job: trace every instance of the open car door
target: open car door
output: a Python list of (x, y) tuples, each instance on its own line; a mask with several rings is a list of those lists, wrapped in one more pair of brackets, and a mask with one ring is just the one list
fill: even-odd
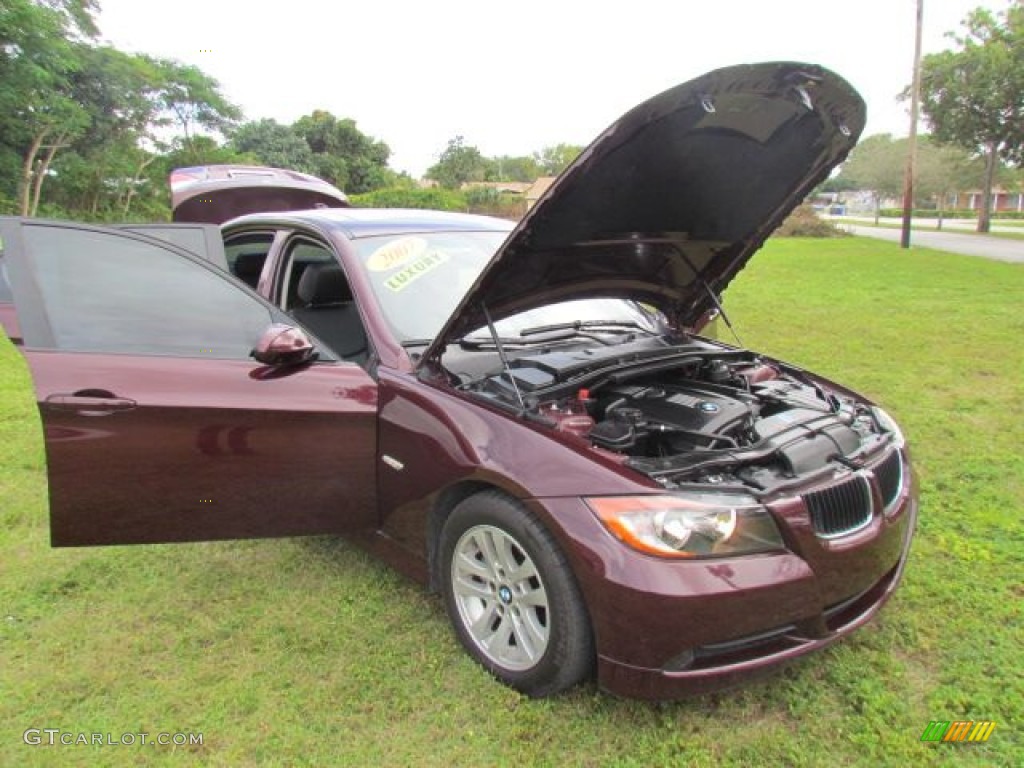
[(50, 497), (52, 543), (56, 546), (185, 541), (330, 533), (373, 526), (376, 521), (375, 469), (377, 386), (359, 365), (327, 359), (292, 367), (269, 367), (250, 359), (250, 351), (269, 324), (290, 321), (275, 308), (193, 254), (171, 244), (129, 232), (70, 223), (0, 218), (4, 260), (44, 429)]

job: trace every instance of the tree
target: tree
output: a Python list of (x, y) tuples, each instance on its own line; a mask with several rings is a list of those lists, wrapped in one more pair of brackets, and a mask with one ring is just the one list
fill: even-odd
[(183, 132), (183, 148), (187, 150), (192, 144), (199, 131), (226, 134), (242, 117), (241, 110), (221, 93), (219, 83), (194, 65), (185, 65), (172, 60), (146, 57), (154, 68), (155, 84), (152, 97), (163, 118), (177, 124)]
[(390, 155), (390, 147), (357, 129), (356, 121), (346, 118), (340, 119), (325, 110), (317, 110), (297, 120), (292, 127), (297, 134), (303, 137), (313, 154), (314, 174), (349, 192), (357, 194), (383, 187), (393, 182), (395, 174), (386, 166)]
[(50, 198), (66, 209), (88, 218), (127, 217), (139, 191), (146, 184), (145, 171), (156, 160), (154, 130), (159, 117), (154, 95), (159, 83), (158, 73), (149, 58), (125, 53), (109, 46), (88, 46), (81, 51), (80, 66), (70, 77), (73, 98), (87, 113), (88, 123), (54, 165), (55, 176), (50, 184)]
[(887, 197), (895, 197), (901, 192), (903, 181), (903, 160), (905, 156), (906, 139), (894, 141), (891, 134), (876, 134), (863, 140), (856, 146), (843, 166), (840, 175), (845, 185), (871, 193), (875, 211), (875, 222), (878, 223), (881, 200)]
[[(184, 137), (176, 137), (166, 151), (161, 153), (160, 160), (166, 167), (168, 173), (175, 168), (184, 167), (190, 164), (201, 165), (212, 165), (251, 164), (252, 160), (251, 156), (241, 155), (228, 145), (219, 144), (214, 138), (207, 136), (196, 136), (186, 143)], [(162, 177), (166, 180), (166, 173), (161, 173)]]
[[(52, 216), (70, 214), (95, 219), (131, 217), (133, 206), (158, 216), (166, 212), (166, 163), (197, 164), (204, 162), (254, 159), (218, 145), (211, 135), (228, 130), (242, 115), (223, 95), (216, 81), (197, 68), (154, 57), (126, 53), (95, 42), (97, 31), (93, 16), (98, 6), (97, 0), (0, 0), (0, 208), (34, 216), (44, 204)], [(184, 135), (164, 141), (167, 127), (176, 125)]]
[(78, 39), (94, 38), (99, 34), (93, 15), (99, 11), (99, 3), (95, 0), (38, 0), (37, 5), (43, 5), (62, 16), (64, 27), (69, 35)]
[(467, 182), (484, 180), (489, 163), (475, 146), (466, 146), (463, 136), (458, 135), (449, 140), (447, 147), (441, 154), (437, 163), (426, 171), (426, 177), (438, 182), (442, 187), (449, 189), (457, 189)]
[(313, 153), (306, 141), (292, 126), (283, 125), (270, 118), (242, 124), (231, 134), (230, 145), (237, 152), (250, 154), (256, 158), (257, 162), (270, 166), (291, 169), (308, 173), (317, 173)]
[(562, 143), (546, 147), (533, 155), (534, 159), (546, 175), (555, 176), (559, 174), (573, 162), (584, 149), (580, 146)]
[(70, 145), (70, 140), (88, 124), (88, 114), (72, 96), (71, 75), (80, 67), (84, 45), (76, 40), (96, 33), (89, 14), (93, 6), (91, 2), (66, 0), (43, 5), (27, 0), (6, 0), (0, 6), (0, 134), (8, 157), (15, 155), (20, 158), (20, 168), (15, 179), (7, 179), (7, 185), (15, 187), (20, 215), (32, 215), (38, 206), (42, 185), (57, 152)]
[(951, 145), (937, 143), (932, 136), (922, 136), (918, 148), (914, 189), (917, 200), (935, 200), (939, 230), (942, 226), (943, 216), (952, 195), (966, 188), (976, 186), (984, 173), (983, 165), (963, 149)]
[[(191, 68), (184, 68), (175, 62), (121, 52), (109, 46), (82, 45), (75, 70), (67, 76), (69, 94), (88, 120), (52, 167), (42, 166), (54, 176), (48, 183), (50, 200), (62, 211), (89, 219), (132, 218), (132, 207), (141, 207), (139, 213), (160, 216), (166, 211), (166, 165), (161, 154), (173, 147), (178, 164), (193, 165), (208, 162), (211, 156), (224, 154), (213, 151), (216, 141), (196, 131), (211, 131), (228, 125), (238, 112), (218, 91), (216, 82)], [(179, 124), (186, 133), (165, 143), (162, 129)]]
[(841, 198), (841, 193), (849, 191), (854, 191), (858, 189), (856, 183), (847, 176), (840, 173), (827, 179), (818, 186), (814, 191), (815, 194), (824, 193), (837, 193)]
[(982, 205), (978, 222), (978, 232), (989, 232), (991, 211), (991, 193), (999, 160), (1015, 165), (1024, 161), (1024, 2), (1016, 0), (1010, 8), (997, 16), (982, 8), (972, 11), (961, 25), (966, 29), (962, 37), (952, 35), (960, 50), (930, 54), (923, 58), (921, 80), (922, 109), (936, 139), (956, 145), (985, 159)]
[(502, 181), (531, 182), (544, 173), (533, 156), (509, 156), (505, 155), (487, 159), (488, 165), (485, 176), (485, 181)]

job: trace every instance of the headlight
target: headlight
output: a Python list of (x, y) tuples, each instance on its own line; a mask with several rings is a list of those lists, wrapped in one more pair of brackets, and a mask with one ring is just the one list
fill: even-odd
[(893, 418), (883, 409), (875, 405), (871, 410), (877, 424), (882, 431), (890, 433), (893, 435), (897, 447), (903, 447), (905, 440), (902, 432), (900, 428)]
[(624, 497), (591, 497), (584, 500), (611, 533), (630, 546), (644, 553), (673, 558), (709, 557), (775, 551), (785, 548), (777, 527), (769, 512), (751, 497), (731, 494), (679, 494), (675, 495)]

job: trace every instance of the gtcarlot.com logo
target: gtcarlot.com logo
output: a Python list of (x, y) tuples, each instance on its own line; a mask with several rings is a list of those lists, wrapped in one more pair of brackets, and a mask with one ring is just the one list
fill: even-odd
[(932, 742), (965, 742), (972, 743), (988, 741), (996, 725), (995, 721), (931, 721), (925, 729), (921, 737), (921, 741)]
[(181, 747), (186, 746), (202, 746), (204, 737), (202, 733), (176, 732), (129, 732), (118, 734), (107, 732), (74, 732), (51, 728), (29, 728), (23, 732), (23, 743), (32, 746), (120, 746), (151, 745)]

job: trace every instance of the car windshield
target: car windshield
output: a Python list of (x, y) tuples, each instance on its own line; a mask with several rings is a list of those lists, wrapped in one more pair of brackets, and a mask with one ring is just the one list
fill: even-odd
[[(525, 311), (496, 322), (495, 327), (499, 337), (505, 340), (530, 340), (543, 341), (549, 334), (577, 330), (586, 333), (599, 333), (603, 331), (637, 329), (654, 333), (658, 331), (657, 313), (633, 302), (610, 298), (595, 298), (555, 303)], [(488, 328), (480, 328), (466, 335), (465, 339), (485, 341), (491, 338)]]
[[(505, 232), (434, 232), (411, 235), (374, 236), (355, 241), (356, 248), (376, 298), (398, 341), (404, 343), (427, 342), (435, 337), (460, 301), (480, 274), (506, 236)], [(520, 332), (544, 326), (575, 322), (638, 325), (653, 330), (657, 327), (653, 317), (632, 302), (619, 299), (589, 299), (563, 302), (526, 311), (497, 322), (496, 327), (500, 336), (518, 336)], [(483, 328), (468, 335), (474, 337), (489, 333)]]
[(479, 232), (435, 232), (411, 235), (378, 236), (355, 240), (355, 246), (376, 298), (397, 339), (401, 342), (420, 339), (433, 339), (507, 235), (503, 231)]

